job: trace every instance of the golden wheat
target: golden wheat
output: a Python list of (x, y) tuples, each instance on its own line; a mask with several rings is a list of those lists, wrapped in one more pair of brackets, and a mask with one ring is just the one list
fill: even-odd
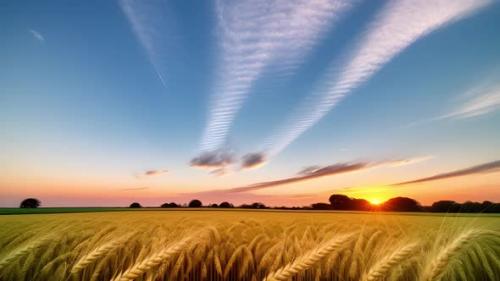
[(373, 281), (380, 280), (386, 277), (391, 268), (401, 263), (411, 255), (414, 254), (416, 249), (417, 249), (418, 245), (417, 243), (411, 243), (399, 248), (381, 260), (379, 263), (375, 264), (363, 278), (362, 281)]
[(51, 241), (51, 238), (46, 237), (48, 238), (43, 238), (30, 242), (23, 247), (21, 247), (13, 251), (7, 256), (1, 260), (0, 261), (0, 270), (1, 270), (10, 263), (21, 257), (26, 255), (33, 251), (37, 248), (42, 246), (47, 243)]
[(269, 281), (277, 281), (288, 280), (294, 275), (309, 268), (321, 259), (332, 252), (336, 250), (353, 237), (353, 234), (352, 234), (335, 237), (323, 245), (314, 249), (278, 270), (269, 274), (264, 280)]
[[(93, 281), (104, 280), (140, 280), (159, 281), (172, 280), (221, 281), (291, 280), (304, 281), (340, 281), (379, 280), (410, 281), (439, 279), (443, 281), (468, 280), (495, 281), (500, 274), (500, 221), (496, 216), (454, 217), (451, 224), (448, 219), (443, 225), (443, 215), (421, 216), (390, 214), (310, 213), (225, 211), (211, 212), (168, 211), (160, 212), (142, 211), (138, 212), (15, 216), (0, 216), (0, 232), (0, 280), (66, 281), (71, 280)], [(138, 232), (129, 240), (123, 233), (130, 233), (131, 227)], [(484, 229), (468, 233), (469, 229)], [(335, 241), (344, 237), (344, 242)], [(405, 244), (401, 241), (412, 241)]]
[[(482, 236), (488, 235), (495, 234), (489, 231), (474, 229), (470, 229), (463, 232), (459, 235), (442, 249), (432, 261), (432, 263), (428, 266), (426, 271), (422, 275), (424, 280), (432, 281), (433, 280), (439, 280), (446, 270), (449, 264), (451, 259), (454, 257), (467, 246), (467, 244), (471, 243)], [(500, 234), (496, 234), (498, 236)]]
[(126, 270), (117, 280), (120, 281), (131, 281), (156, 268), (162, 263), (172, 256), (177, 254), (183, 250), (194, 238), (190, 236), (177, 242), (163, 250), (153, 255), (139, 263)]
[(124, 238), (109, 242), (95, 249), (85, 256), (80, 259), (73, 267), (71, 270), (71, 274), (76, 275), (85, 268), (96, 261), (100, 258), (117, 248), (121, 246), (129, 237)]

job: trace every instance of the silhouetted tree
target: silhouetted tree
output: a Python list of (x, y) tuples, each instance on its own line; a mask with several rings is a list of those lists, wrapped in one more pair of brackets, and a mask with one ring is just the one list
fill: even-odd
[(460, 210), (461, 212), (472, 213), (480, 212), (483, 210), (482, 205), (482, 204), (478, 202), (466, 201), (461, 206)]
[(193, 208), (197, 208), (202, 207), (202, 202), (199, 200), (198, 199), (193, 199), (195, 200), (191, 200), (189, 203), (188, 207)]
[(311, 205), (312, 209), (319, 210), (330, 210), (332, 209), (332, 205), (327, 203), (315, 203)]
[(330, 196), (329, 201), (331, 204), (333, 209), (338, 210), (350, 210), (351, 208), (351, 203), (352, 199), (345, 195), (338, 194), (334, 194)]
[(128, 207), (133, 208), (142, 208), (141, 204), (137, 202), (135, 202), (129, 205), (131, 206)]
[(28, 199), (24, 199), (20, 204), (20, 208), (37, 208), (41, 205), (41, 201), (35, 198), (26, 198)]
[(232, 204), (228, 202), (225, 201), (219, 204), (220, 209), (221, 208), (232, 208), (234, 207), (233, 204)]
[(500, 204), (498, 203), (494, 203), (490, 201), (484, 201), (481, 203), (482, 207), (482, 212), (487, 213), (500, 213)]
[(251, 204), (251, 208), (256, 209), (265, 209), (267, 208), (264, 204), (259, 202), (256, 202)]
[(367, 211), (372, 210), (373, 208), (372, 204), (370, 204), (370, 202), (364, 199), (355, 199), (355, 198), (351, 200), (350, 205), (351, 203), (350, 210)]
[(460, 211), (460, 209), (461, 205), (454, 201), (450, 200), (443, 200), (435, 202), (434, 202), (431, 207), (431, 212), (456, 212)]
[(169, 202), (171, 203), (165, 203), (161, 205), (161, 208), (175, 208), (179, 207), (179, 205), (173, 202)]
[(217, 208), (220, 206), (215, 203), (214, 203), (209, 206), (212, 208)]
[(415, 200), (410, 198), (404, 197), (395, 197), (397, 198), (392, 198), (385, 202), (381, 205), (381, 209), (387, 211), (412, 212), (415, 212), (423, 210), (422, 209), (421, 205)]
[(264, 209), (269, 208), (264, 205), (265, 204), (258, 202), (254, 202), (256, 203), (248, 204), (244, 204), (240, 205), (240, 208), (253, 209)]

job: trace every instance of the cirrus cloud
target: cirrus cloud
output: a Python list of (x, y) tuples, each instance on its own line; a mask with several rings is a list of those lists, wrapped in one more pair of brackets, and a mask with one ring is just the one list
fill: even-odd
[(279, 132), (269, 140), (267, 150), (269, 155), (275, 155), (284, 149), (297, 138), (314, 125), (353, 91), (373, 76), (388, 63), (418, 40), (445, 26), (468, 16), (493, 2), (492, 0), (442, 0), (426, 1), (404, 0), (394, 0), (388, 2), (375, 18), (353, 47), (349, 49), (345, 61), (339, 65), (332, 63), (324, 78), (316, 85), (317, 89), (312, 97), (308, 97)]

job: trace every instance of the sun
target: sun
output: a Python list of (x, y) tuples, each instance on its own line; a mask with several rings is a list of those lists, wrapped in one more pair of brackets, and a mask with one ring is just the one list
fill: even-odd
[(369, 204), (375, 205), (379, 205), (383, 202), (379, 199), (377, 198), (371, 198), (373, 199), (369, 199), (367, 200), (371, 203)]

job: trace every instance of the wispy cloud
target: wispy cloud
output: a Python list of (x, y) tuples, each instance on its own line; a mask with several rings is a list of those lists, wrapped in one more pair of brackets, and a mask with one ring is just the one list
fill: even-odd
[(500, 171), (500, 160), (495, 161), (482, 164), (463, 169), (453, 171), (444, 173), (437, 174), (429, 177), (425, 177), (413, 180), (397, 183), (391, 185), (405, 185), (433, 181), (463, 176), (476, 174), (496, 172)]
[(123, 188), (119, 190), (126, 191), (131, 191), (146, 190), (150, 188), (148, 187), (138, 187), (134, 188)]
[(276, 180), (261, 182), (246, 186), (229, 189), (225, 192), (247, 192), (293, 183), (314, 179), (322, 177), (331, 176), (352, 172), (364, 170), (377, 167), (388, 166), (393, 167), (412, 164), (424, 161), (431, 158), (416, 157), (418, 158), (401, 159), (373, 162), (361, 162), (341, 163), (325, 166), (319, 166), (319, 165), (307, 167), (297, 173), (297, 175), (292, 177)]
[(477, 87), (471, 90), (467, 95), (473, 97), (461, 106), (450, 113), (439, 118), (442, 119), (446, 119), (450, 118), (455, 119), (462, 119), (475, 117), (493, 112), (500, 109), (500, 83), (496, 83), (498, 84), (482, 85)]
[(430, 155), (425, 155), (427, 156), (423, 156), (411, 158), (396, 160), (392, 161), (392, 166), (397, 167), (410, 165), (419, 163), (431, 160), (435, 158), (434, 156)]
[(428, 118), (426, 119), (414, 121), (406, 125), (407, 128), (444, 120), (456, 120), (467, 119), (489, 114), (494, 112), (500, 109), (500, 80), (499, 82), (496, 77), (486, 79), (480, 84), (473, 87), (460, 96), (461, 104), (460, 106), (456, 106), (455, 109), (449, 111), (445, 114)]
[(160, 170), (148, 170), (143, 173), (144, 176), (155, 176), (162, 175), (168, 173), (168, 170), (164, 169)]
[(296, 113), (279, 133), (270, 140), (267, 154), (271, 156), (280, 152), (298, 137), (317, 122), (350, 93), (375, 74), (386, 64), (416, 41), (439, 28), (463, 18), (492, 2), (491, 0), (442, 0), (426, 1), (404, 0), (394, 0), (388, 2), (356, 43), (354, 47), (350, 49), (345, 61), (339, 65), (333, 64), (323, 80), (318, 84), (315, 96), (308, 98), (305, 103), (301, 105)]
[(223, 175), (227, 172), (226, 170), (226, 166), (231, 165), (235, 160), (234, 153), (224, 150), (218, 150), (213, 152), (206, 152), (194, 158), (190, 162), (190, 166), (197, 168), (206, 169), (211, 170), (212, 175), (219, 175), (217, 176)]
[(351, 6), (350, 1), (344, 0), (252, 0), (232, 1), (218, 0), (217, 5), (217, 13), (219, 32), (222, 48), (218, 79), (215, 86), (215, 93), (209, 111), (209, 116), (201, 144), (201, 151), (212, 151), (220, 148), (224, 143), (232, 122), (237, 112), (240, 108), (255, 82), (267, 67), (274, 65), (290, 71), (294, 69), (334, 21)]
[(40, 42), (43, 43), (45, 42), (45, 37), (39, 32), (35, 30), (31, 29), (29, 29), (29, 31), (34, 38)]
[(147, 1), (137, 0), (120, 0), (120, 5), (130, 23), (132, 29), (139, 41), (146, 51), (148, 58), (161, 82), (165, 87), (165, 74), (168, 62), (168, 47), (174, 36), (173, 28), (174, 24), (173, 16), (167, 8), (166, 1), (160, 0), (151, 0)]
[(241, 168), (244, 169), (253, 169), (265, 164), (266, 160), (266, 157), (264, 153), (250, 153), (248, 154), (247, 154), (242, 157), (242, 161)]

